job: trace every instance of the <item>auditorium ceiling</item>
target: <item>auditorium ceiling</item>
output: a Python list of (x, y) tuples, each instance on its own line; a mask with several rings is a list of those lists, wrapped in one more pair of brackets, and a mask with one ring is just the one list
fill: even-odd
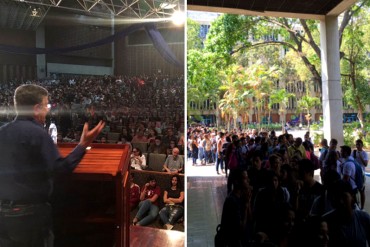
[(350, 6), (356, 2), (356, 0), (187, 0), (187, 6), (188, 10), (204, 11), (235, 14), (256, 15), (265, 16), (288, 17), (296, 18), (317, 19), (321, 19), (326, 15), (338, 15), (344, 11)]
[(0, 28), (7, 28), (23, 30), (36, 30), (39, 25), (48, 17), (52, 15), (58, 16), (63, 15), (79, 16), (85, 18), (97, 18), (116, 21), (120, 23), (134, 23), (146, 21), (158, 22), (165, 21), (170, 19), (174, 11), (184, 11), (184, 7), (183, 0), (0, 0)]

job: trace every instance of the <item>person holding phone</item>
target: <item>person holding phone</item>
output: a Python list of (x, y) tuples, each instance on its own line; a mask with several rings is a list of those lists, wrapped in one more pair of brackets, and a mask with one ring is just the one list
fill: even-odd
[(133, 220), (133, 225), (145, 226), (149, 224), (155, 220), (158, 214), (159, 210), (159, 199), (161, 192), (160, 188), (157, 184), (156, 180), (154, 176), (150, 175), (147, 180), (147, 183), (143, 187), (140, 196), (139, 210)]

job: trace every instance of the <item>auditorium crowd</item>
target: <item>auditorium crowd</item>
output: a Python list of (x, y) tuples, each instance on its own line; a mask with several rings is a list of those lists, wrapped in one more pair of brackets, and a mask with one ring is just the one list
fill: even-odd
[[(20, 82), (16, 80), (0, 84), (0, 124), (11, 121), (15, 116), (13, 104), (13, 94), (16, 87), (22, 84), (37, 84), (45, 87), (49, 91), (50, 115), (46, 129), (51, 120), (55, 122), (58, 128), (58, 141), (68, 142), (78, 140), (84, 122), (89, 121), (91, 125), (95, 125), (100, 120), (104, 120), (107, 124), (102, 134), (98, 137), (98, 141), (119, 142), (143, 141), (154, 144), (156, 136), (163, 137), (162, 142), (165, 146), (163, 153), (168, 153), (171, 140), (166, 139), (168, 131), (173, 132), (172, 139), (176, 145), (183, 143), (184, 121), (184, 76), (171, 77), (162, 75), (142, 76), (75, 76), (61, 75), (57, 78), (36, 81), (32, 80)], [(120, 133), (110, 140), (109, 132)]]

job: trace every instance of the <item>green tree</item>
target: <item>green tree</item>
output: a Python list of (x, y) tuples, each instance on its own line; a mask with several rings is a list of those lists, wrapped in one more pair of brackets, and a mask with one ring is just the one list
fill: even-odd
[(200, 31), (200, 24), (197, 22), (189, 18), (187, 18), (187, 51), (195, 49), (196, 50), (201, 50), (203, 47), (203, 42), (199, 35)]
[(270, 67), (265, 65), (259, 60), (247, 68), (246, 74), (248, 75), (246, 83), (253, 91), (253, 95), (254, 99), (253, 103), (256, 114), (256, 120), (260, 125), (262, 118), (262, 112), (268, 110), (268, 99), (271, 92), (271, 88), (273, 88), (274, 81), (279, 77), (280, 71), (274, 66)]
[(237, 65), (230, 65), (227, 70), (223, 74), (223, 83), (220, 89), (223, 93), (223, 97), (220, 101), (219, 108), (221, 111), (223, 116), (226, 120), (227, 124), (227, 129), (230, 130), (230, 124), (232, 118), (234, 123), (234, 129), (237, 125), (237, 120), (238, 116), (242, 116), (245, 120), (248, 116), (248, 109), (252, 104), (252, 100), (253, 94), (252, 89), (247, 83), (248, 75), (244, 67)]
[[(202, 40), (199, 36), (200, 24), (188, 18), (187, 23), (187, 89), (187, 93), (188, 115), (192, 114), (191, 113), (192, 106), (202, 106), (204, 102), (209, 100), (210, 105), (216, 104), (216, 110), (220, 98), (218, 89), (221, 84), (221, 81), (218, 75), (219, 71), (216, 66), (219, 59), (218, 58), (217, 54), (204, 51), (203, 47)], [(205, 109), (199, 107), (201, 112)]]
[[(205, 48), (210, 51), (219, 54), (228, 63), (235, 62), (238, 53), (243, 53), (247, 50), (254, 47), (276, 45), (280, 46), (299, 57), (302, 63), (297, 64), (300, 66), (303, 65), (305, 70), (299, 69), (295, 69), (301, 79), (322, 85), (320, 70), (321, 51), (319, 45), (320, 38), (318, 21), (311, 20), (267, 17), (257, 17), (230, 15), (226, 14), (219, 17), (212, 26), (210, 34), (205, 42)], [(341, 58), (346, 58), (352, 60), (353, 65), (362, 61), (360, 56), (353, 56), (347, 48), (342, 45), (346, 45), (347, 26), (354, 20), (357, 20), (356, 16), (362, 11), (368, 12), (367, 6), (369, 5), (370, 0), (362, 0), (346, 10), (340, 18), (339, 35), (341, 54)], [(358, 70), (355, 66), (347, 76), (352, 78), (352, 87), (344, 85), (345, 96), (347, 101), (360, 112), (362, 111), (361, 105), (367, 104), (367, 97), (349, 97), (352, 95), (356, 95), (355, 90), (361, 88), (365, 83), (354, 85), (362, 80)]]
[(206, 53), (198, 50), (188, 50), (187, 63), (188, 68), (187, 81), (187, 97), (188, 109), (191, 109), (191, 104), (203, 104), (203, 102), (209, 100), (211, 104), (218, 104), (219, 98), (219, 86), (221, 85), (221, 81), (218, 75), (219, 72), (215, 65), (212, 61), (215, 59), (214, 54), (210, 53)]
[[(204, 43), (205, 45), (205, 50), (210, 52), (219, 54), (221, 61), (224, 61), (220, 65), (226, 66), (233, 63), (232, 58), (232, 54), (234, 50), (236, 45), (240, 41), (241, 37), (245, 43), (249, 43), (248, 38), (248, 34), (252, 28), (253, 24), (248, 22), (249, 19), (254, 20), (247, 16), (229, 15), (220, 15), (212, 24), (207, 35), (207, 37)], [(249, 25), (246, 24), (249, 23)]]
[(320, 99), (317, 97), (311, 97), (307, 92), (307, 94), (299, 99), (297, 103), (298, 104), (298, 108), (306, 111), (306, 117), (308, 124), (308, 132), (310, 129), (310, 121), (311, 117), (310, 110), (317, 105), (320, 104)]
[(369, 46), (364, 44), (369, 44), (368, 35), (365, 35), (365, 31), (370, 29), (368, 11), (360, 11), (355, 19), (353, 17), (349, 23), (349, 28), (345, 29), (343, 37), (343, 56), (341, 65), (342, 83), (344, 90), (344, 101), (348, 103), (353, 108), (357, 110), (359, 122), (360, 122), (361, 128), (364, 128), (364, 121), (363, 114), (365, 110), (365, 106), (370, 103), (369, 72), (370, 58), (369, 60), (368, 51)]
[(282, 117), (280, 118), (282, 119), (281, 123), (282, 127), (282, 131), (284, 132), (285, 121), (286, 117), (286, 110), (289, 99), (295, 97), (295, 95), (291, 93), (288, 93), (285, 88), (281, 89), (274, 89), (271, 93), (269, 100), (270, 107), (274, 104), (279, 104), (279, 115), (280, 113)]

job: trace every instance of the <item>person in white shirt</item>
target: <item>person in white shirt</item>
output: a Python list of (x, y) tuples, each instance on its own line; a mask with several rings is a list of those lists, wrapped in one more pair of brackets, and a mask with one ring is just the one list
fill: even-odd
[(57, 129), (56, 125), (53, 120), (52, 120), (49, 126), (49, 134), (53, 140), (54, 144), (57, 144), (57, 138), (58, 132), (57, 134)]
[[(367, 166), (368, 162), (368, 156), (367, 152), (363, 150), (363, 143), (361, 139), (357, 139), (359, 140), (356, 140), (356, 149), (352, 151), (352, 152), (351, 156), (360, 164), (365, 174), (365, 167)], [(365, 200), (366, 200), (365, 193), (365, 182), (363, 188), (358, 188), (360, 195), (360, 206), (362, 210), (364, 208)]]
[(144, 156), (139, 148), (133, 148), (133, 150), (130, 158), (130, 162), (131, 168), (138, 170), (143, 170), (147, 168), (146, 164), (146, 160), (145, 155)]

